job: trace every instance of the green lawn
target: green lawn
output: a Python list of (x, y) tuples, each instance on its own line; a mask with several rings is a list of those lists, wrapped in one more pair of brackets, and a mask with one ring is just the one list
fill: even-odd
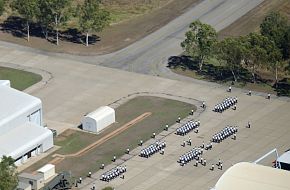
[[(166, 124), (170, 125), (176, 122), (177, 117), (185, 118), (190, 113), (191, 109), (196, 110), (196, 106), (183, 102), (162, 98), (147, 96), (137, 97), (123, 104), (116, 109), (116, 123), (115, 123), (107, 129), (98, 135), (74, 130), (68, 130), (56, 137), (55, 144), (62, 147), (54, 153), (63, 154), (68, 154), (76, 152), (96, 141), (144, 113), (147, 112), (151, 112), (151, 115), (123, 132), (91, 150), (84, 155), (79, 157), (73, 157), (67, 158), (55, 166), (57, 171), (63, 171), (68, 170), (72, 171), (73, 176), (85, 176), (90, 171), (94, 172), (98, 170), (101, 163), (109, 164), (114, 154), (118, 157), (124, 155), (126, 149), (128, 148), (132, 149), (136, 147), (141, 138), (144, 142), (149, 139), (154, 131), (157, 134), (164, 130)], [(26, 169), (27, 172), (32, 172), (51, 160), (53, 154), (41, 160), (37, 163)]]
[(5, 67), (0, 67), (0, 80), (10, 80), (11, 84), (12, 87), (14, 88), (22, 91), (36, 83), (42, 80), (42, 78), (40, 75), (33, 73), (21, 70), (14, 69)]

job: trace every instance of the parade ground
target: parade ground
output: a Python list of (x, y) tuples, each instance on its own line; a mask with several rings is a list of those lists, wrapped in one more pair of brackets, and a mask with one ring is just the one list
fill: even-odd
[[(281, 153), (288, 149), (290, 145), (289, 136), (289, 125), (290, 119), (289, 114), (290, 106), (289, 99), (273, 97), (268, 101), (265, 94), (253, 92), (253, 96), (248, 96), (245, 91), (234, 88), (231, 94), (226, 92), (227, 87), (211, 83), (193, 80), (184, 82), (157, 77), (133, 73), (104, 67), (91, 65), (80, 62), (74, 61), (1, 47), (0, 51), (3, 55), (0, 59), (1, 65), (28, 70), (42, 75), (43, 81), (25, 91), (39, 97), (43, 102), (45, 122), (49, 128), (55, 129), (60, 133), (67, 129), (78, 126), (83, 115), (103, 105), (112, 105), (130, 94), (146, 93), (157, 96), (162, 96), (166, 94), (174, 96), (176, 100), (192, 99), (197, 102), (206, 101), (207, 109), (194, 119), (201, 120), (201, 126), (198, 134), (192, 132), (183, 138), (172, 133), (164, 138), (167, 143), (164, 155), (156, 154), (148, 159), (134, 156), (124, 163), (119, 160), (115, 163), (125, 164), (128, 170), (125, 174), (125, 179), (118, 178), (108, 183), (98, 180), (103, 171), (93, 174), (93, 179), (88, 178), (84, 180), (82, 189), (90, 189), (95, 182), (97, 189), (106, 186), (112, 186), (119, 189), (208, 189), (214, 185), (225, 170), (233, 164), (243, 161), (253, 161), (274, 148)], [(215, 133), (228, 125), (238, 125), (237, 140), (227, 139), (219, 144), (214, 144), (213, 149), (203, 154), (209, 165), (203, 166), (194, 167), (192, 162), (182, 167), (177, 162), (179, 157), (194, 146), (199, 146), (203, 141), (207, 143)], [(237, 96), (239, 100), (236, 110), (229, 109), (222, 113), (216, 113), (212, 111), (214, 105), (220, 102), (227, 96)], [(224, 164), (223, 170), (210, 171), (210, 165), (217, 162), (219, 158), (223, 160)], [(192, 142), (192, 146), (181, 147), (182, 140), (187, 140), (190, 135)], [(253, 126), (249, 129), (245, 128), (249, 120)], [(114, 164), (104, 168), (106, 170), (114, 166)]]

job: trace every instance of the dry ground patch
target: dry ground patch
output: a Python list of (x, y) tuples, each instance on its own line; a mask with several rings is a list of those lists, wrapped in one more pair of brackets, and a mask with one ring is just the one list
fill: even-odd
[(151, 112), (152, 114), (128, 129), (92, 149), (81, 156), (64, 158), (64, 160), (56, 164), (57, 172), (66, 170), (71, 171), (74, 176), (84, 176), (90, 171), (97, 171), (102, 163), (109, 164), (114, 154), (118, 157), (122, 156), (127, 148), (133, 149), (138, 143), (141, 138), (144, 141), (148, 140), (154, 131), (157, 134), (164, 130), (164, 126), (168, 123), (170, 125), (174, 123), (179, 115), (182, 119), (187, 116), (191, 109), (197, 109), (194, 105), (174, 100), (145, 96), (143, 97), (137, 97), (120, 106), (116, 110), (116, 120), (117, 122), (101, 133), (97, 135), (75, 130), (68, 130), (58, 136), (55, 141), (55, 144), (62, 147), (57, 151), (28, 168), (24, 171), (32, 172), (52, 160), (54, 154), (70, 154), (75, 153), (80, 150), (114, 131), (125, 124), (146, 112)]
[(274, 11), (279, 11), (284, 14), (290, 19), (290, 1), (288, 0), (265, 0), (265, 1), (255, 8), (251, 10), (251, 11), (240, 18), (229, 26), (222, 30), (218, 33), (220, 39), (222, 39), (226, 37), (235, 36), (247, 35), (248, 33), (256, 31), (256, 32), (259, 31), (259, 27), (265, 17), (269, 12)]

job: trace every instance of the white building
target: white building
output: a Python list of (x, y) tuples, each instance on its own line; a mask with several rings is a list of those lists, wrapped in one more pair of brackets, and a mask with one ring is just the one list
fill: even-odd
[(0, 80), (0, 85), (9, 86), (10, 88), (10, 81), (8, 80)]
[(46, 165), (37, 170), (37, 173), (41, 175), (45, 181), (51, 178), (55, 175), (55, 165), (51, 164), (46, 164)]
[(25, 162), (29, 158), (36, 155), (46, 151), (53, 147), (53, 136), (52, 132), (48, 129), (43, 127), (42, 114), (42, 104), (40, 99), (19, 91), (8, 86), (0, 84), (0, 152), (0, 160), (3, 155), (10, 156), (16, 160), (16, 164), (19, 165)]
[(95, 111), (88, 114), (82, 119), (82, 126), (83, 130), (84, 130), (96, 133), (100, 132), (102, 130), (108, 126), (115, 122), (115, 110), (107, 106), (102, 106), (104, 107), (101, 107), (96, 110)]
[(290, 172), (285, 170), (270, 167), (251, 163), (242, 162), (234, 165), (227, 170), (220, 178), (216, 184), (211, 190), (290, 190)]

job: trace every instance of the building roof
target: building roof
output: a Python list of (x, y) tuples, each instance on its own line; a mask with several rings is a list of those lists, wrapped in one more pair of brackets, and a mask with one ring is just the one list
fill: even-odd
[(0, 80), (0, 85), (5, 86), (6, 86), (10, 87), (10, 80)]
[[(27, 189), (27, 188), (31, 187), (31, 185), (27, 183), (21, 182), (19, 180), (18, 185), (16, 189)], [(31, 189), (32, 188), (30, 188), (30, 189)]]
[(290, 151), (288, 151), (286, 152), (280, 156), (277, 160), (279, 162), (283, 163), (290, 164)]
[(98, 121), (99, 120), (103, 118), (108, 115), (112, 114), (116, 114), (115, 113), (114, 109), (108, 106), (103, 106), (101, 107), (85, 116), (85, 117), (89, 117), (94, 119)]
[(1, 135), (0, 133), (0, 158), (4, 155), (13, 157), (15, 159), (22, 155), (25, 152), (27, 152), (33, 149), (38, 144), (40, 145), (42, 141), (48, 137), (48, 136), (52, 136), (52, 132), (48, 129), (34, 124), (29, 122), (26, 123), (20, 126), (18, 126), (3, 134)]
[(260, 165), (251, 163), (242, 162), (235, 165), (228, 169), (221, 177), (216, 184), (214, 190), (290, 190), (290, 172), (288, 171), (274, 168)]
[(37, 98), (17, 90), (6, 86), (0, 85), (0, 125), (9, 121), (16, 116), (17, 116), (23, 112), (36, 106), (41, 104), (41, 100)]
[(46, 173), (47, 171), (51, 171), (50, 170), (55, 168), (55, 165), (49, 164), (47, 164), (45, 165), (36, 171), (42, 173)]

